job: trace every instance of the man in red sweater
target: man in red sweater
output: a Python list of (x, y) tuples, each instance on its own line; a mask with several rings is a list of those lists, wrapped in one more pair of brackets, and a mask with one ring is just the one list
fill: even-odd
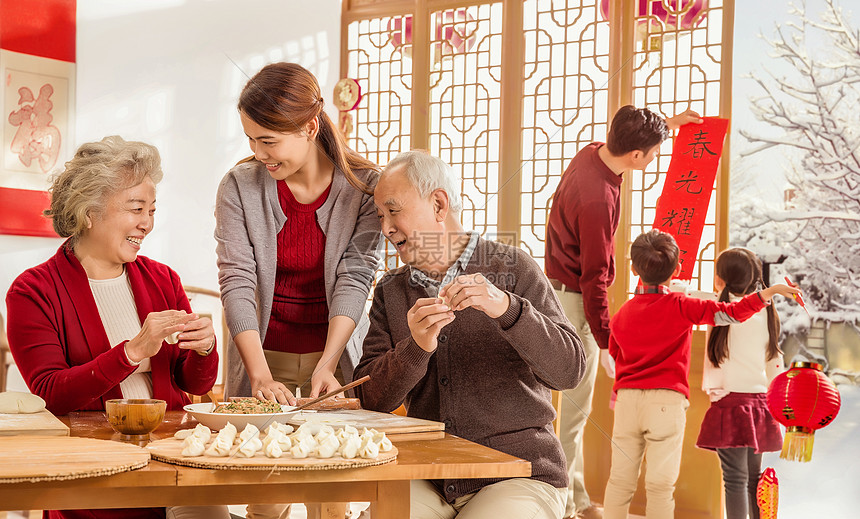
[(646, 516), (650, 519), (672, 519), (674, 515), (673, 491), (679, 472), (689, 393), (688, 373), (690, 366), (692, 327), (698, 325), (724, 326), (744, 321), (765, 307), (775, 293), (786, 296), (798, 293), (797, 289), (783, 285), (776, 285), (751, 294), (731, 304), (689, 297), (682, 293), (670, 292), (667, 286), (672, 277), (680, 273), (679, 250), (673, 236), (656, 229), (638, 236), (631, 247), (632, 272), (642, 281), (634, 297), (623, 304), (610, 322), (609, 354), (614, 358), (616, 371), (614, 389), (617, 393), (612, 441), (612, 464), (605, 494), (604, 518), (627, 518), (630, 503), (636, 490), (643, 456), (648, 460), (645, 481), (647, 501)]
[(555, 289), (567, 317), (576, 328), (585, 348), (587, 361), (585, 376), (578, 387), (563, 392), (561, 411), (560, 437), (567, 460), (569, 481), (566, 517), (601, 518), (601, 512), (592, 505), (584, 485), (582, 440), (584, 427), (590, 412), (599, 351), (601, 362), (611, 378), (614, 374), (607, 351), (609, 338), (609, 315), (607, 290), (614, 280), (614, 235), (619, 225), (620, 191), (623, 173), (628, 170), (642, 170), (653, 160), (670, 131), (688, 123), (701, 123), (700, 115), (690, 110), (666, 120), (647, 109), (640, 109), (627, 105), (618, 110), (612, 121), (606, 143), (592, 142), (574, 157), (564, 174), (556, 191), (547, 225), (546, 246), (546, 273)]

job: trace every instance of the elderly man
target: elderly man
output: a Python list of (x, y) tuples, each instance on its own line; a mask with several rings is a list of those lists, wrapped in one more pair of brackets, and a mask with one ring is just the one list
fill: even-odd
[(372, 379), (358, 389), (365, 408), (389, 412), (404, 402), (409, 416), (444, 422), (448, 432), (532, 462), (531, 478), (413, 481), (411, 518), (481, 518), (518, 517), (561, 519), (565, 507), (567, 479), (564, 452), (550, 425), (555, 415), (549, 391), (575, 387), (583, 375), (585, 359), (582, 344), (562, 310), (549, 281), (531, 257), (519, 248), (483, 239), (477, 233), (465, 231), (458, 221), (462, 206), (459, 194), (460, 182), (443, 161), (418, 151), (399, 154), (381, 174), (374, 196), (384, 235), (396, 248), (405, 266), (387, 273), (376, 287), (362, 359), (354, 372), (356, 378), (370, 374)]

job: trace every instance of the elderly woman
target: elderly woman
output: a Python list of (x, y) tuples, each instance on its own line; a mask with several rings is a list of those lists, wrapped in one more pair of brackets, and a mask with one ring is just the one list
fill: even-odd
[[(20, 274), (7, 293), (8, 337), (11, 352), (30, 390), (44, 399), (50, 412), (59, 415), (78, 410), (104, 410), (106, 400), (117, 398), (158, 398), (166, 401), (168, 409), (179, 409), (190, 401), (185, 393), (204, 394), (216, 381), (218, 363), (212, 322), (193, 313), (177, 274), (166, 266), (138, 254), (143, 240), (152, 231), (155, 211), (155, 186), (162, 178), (159, 153), (153, 146), (115, 136), (82, 145), (53, 182), (51, 206), (46, 212), (59, 236), (68, 238), (51, 259)], [(178, 516), (227, 517), (226, 507), (206, 508), (148, 509), (87, 511), (51, 511), (48, 517), (173, 517)], [(178, 343), (168, 344), (165, 339), (178, 331)]]

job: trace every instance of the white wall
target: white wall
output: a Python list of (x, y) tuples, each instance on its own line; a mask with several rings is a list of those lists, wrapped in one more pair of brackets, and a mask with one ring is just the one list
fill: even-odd
[[(145, 240), (141, 253), (174, 267), (186, 284), (217, 289), (213, 212), (217, 184), (227, 170), (249, 152), (235, 108), (238, 94), (250, 76), (266, 63), (283, 60), (301, 63), (317, 75), (329, 113), (332, 88), (339, 76), (340, 0), (313, 0), (79, 0), (77, 32), (77, 104), (76, 145), (113, 134), (157, 145), (162, 155), (165, 178), (158, 187), (158, 210), (154, 232)], [(22, 271), (48, 258), (62, 242), (57, 240), (0, 235), (0, 291), (4, 296), (11, 282)]]
[[(337, 113), (330, 107), (333, 87), (339, 78), (340, 0), (77, 0), (77, 89), (75, 146), (113, 134), (154, 144), (161, 152), (165, 177), (158, 187), (155, 231), (144, 242), (141, 253), (167, 264), (177, 271), (185, 284), (217, 289), (213, 212), (217, 185), (224, 174), (237, 160), (250, 154), (235, 107), (239, 92), (250, 77), (270, 61), (295, 61), (309, 68), (319, 79), (330, 116)], [(20, 272), (49, 258), (62, 240), (0, 235), (0, 294), (4, 298), (10, 284)], [(5, 301), (0, 308), (5, 316)]]

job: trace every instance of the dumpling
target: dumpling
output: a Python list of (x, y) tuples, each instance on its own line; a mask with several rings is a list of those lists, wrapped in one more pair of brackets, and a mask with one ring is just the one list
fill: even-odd
[(260, 432), (258, 428), (249, 422), (238, 436), (234, 443), (240, 444), (244, 443), (248, 440), (252, 438), (259, 438), (259, 434)]
[(393, 449), (393, 445), (390, 439), (383, 433), (378, 433), (374, 435), (374, 442), (378, 444), (380, 452), (387, 452)]
[(272, 435), (272, 434), (276, 432), (281, 433), (280, 424), (276, 422), (273, 422), (267, 427), (265, 432), (267, 437)]
[(194, 430), (192, 429), (181, 429), (174, 434), (174, 438), (178, 439), (179, 440), (184, 440), (193, 434)]
[(181, 455), (185, 457), (195, 457), (203, 455), (205, 449), (205, 445), (203, 441), (198, 437), (191, 435), (184, 441), (187, 443), (182, 450)]
[(225, 457), (229, 455), (232, 445), (232, 439), (228, 439), (227, 436), (222, 436), (220, 433), (205, 452), (206, 456), (219, 457)]
[(278, 427), (279, 427), (283, 434), (287, 435), (292, 433), (295, 429), (290, 425), (286, 424), (278, 423)]
[(204, 444), (208, 443), (211, 438), (212, 434), (211, 430), (207, 427), (202, 424), (199, 424), (193, 429), (192, 434), (201, 439)]
[(278, 441), (271, 441), (268, 445), (264, 447), (264, 452), (267, 457), (272, 458), (279, 458), (282, 456), (283, 452)]
[(358, 436), (350, 436), (343, 441), (339, 450), (338, 451), (340, 455), (344, 458), (348, 459), (352, 459), (356, 457), (360, 448), (361, 448), (362, 443)]
[(379, 446), (370, 438), (363, 442), (358, 454), (362, 458), (371, 459), (375, 459), (379, 454)]
[(219, 436), (222, 435), (230, 440), (231, 445), (238, 432), (236, 428), (232, 423), (228, 422), (219, 432)]
[(262, 441), (257, 437), (253, 437), (248, 439), (241, 443), (238, 450), (237, 455), (241, 457), (253, 457), (258, 451), (262, 449)]
[(295, 458), (306, 458), (312, 452), (315, 445), (311, 436), (307, 436), (300, 441), (294, 444), (290, 451), (291, 455)]
[(319, 441), (316, 452), (318, 457), (323, 458), (331, 458), (336, 453), (340, 446), (340, 440), (333, 434), (329, 434)]
[(353, 435), (358, 436), (358, 430), (353, 426), (349, 425), (345, 425), (342, 429), (338, 430), (336, 434), (338, 435), (339, 439), (343, 440), (345, 438)]

